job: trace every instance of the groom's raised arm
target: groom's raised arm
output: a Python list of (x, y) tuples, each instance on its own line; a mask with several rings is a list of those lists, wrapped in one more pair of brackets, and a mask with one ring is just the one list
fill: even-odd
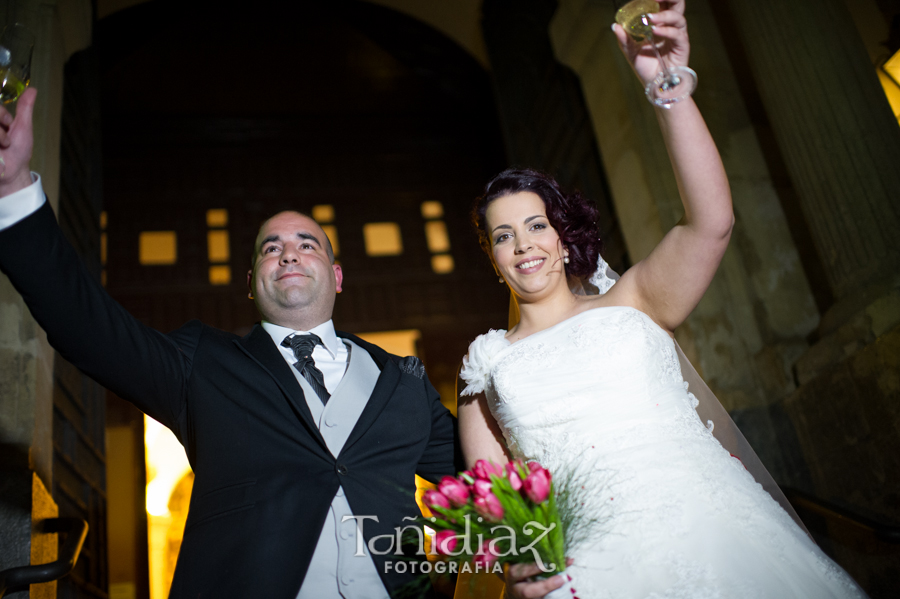
[(193, 353), (202, 331), (200, 323), (186, 326), (174, 335), (164, 335), (140, 323), (111, 298), (90, 274), (59, 228), (52, 210), (44, 199), (39, 180), (33, 182), (29, 168), (32, 146), (31, 115), (35, 98), (35, 90), (29, 89), (20, 97), (17, 118), (8, 125), (8, 113), (0, 106), (0, 126), (6, 134), (0, 142), (0, 268), (23, 298), (35, 319), (46, 332), (50, 343), (66, 359), (103, 385), (136, 405), (141, 410), (170, 427), (179, 435), (185, 431), (186, 390)]

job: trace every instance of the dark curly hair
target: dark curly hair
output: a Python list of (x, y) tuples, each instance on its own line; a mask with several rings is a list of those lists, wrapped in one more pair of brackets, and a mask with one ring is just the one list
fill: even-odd
[(595, 271), (602, 246), (597, 223), (599, 213), (594, 204), (582, 196), (579, 192), (564, 193), (553, 178), (536, 170), (511, 168), (498, 174), (486, 184), (484, 194), (477, 199), (470, 215), (477, 232), (481, 246), (488, 255), (492, 256), (490, 236), (485, 216), (489, 204), (496, 199), (527, 190), (538, 195), (544, 202), (547, 218), (569, 252), (569, 263), (565, 265), (567, 275), (582, 278), (590, 277)]

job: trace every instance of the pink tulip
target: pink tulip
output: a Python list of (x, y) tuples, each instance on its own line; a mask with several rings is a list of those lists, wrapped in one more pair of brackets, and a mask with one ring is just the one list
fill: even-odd
[(456, 533), (451, 530), (443, 530), (436, 533), (434, 540), (435, 544), (436, 552), (442, 555), (450, 555), (452, 551), (456, 548), (458, 541)]
[(473, 492), (476, 497), (484, 497), (491, 494), (492, 483), (486, 480), (480, 479), (476, 479), (472, 487)]
[(508, 478), (513, 489), (513, 490), (518, 491), (522, 488), (522, 481), (520, 476), (516, 470), (512, 468), (508, 468)]
[(484, 460), (477, 460), (472, 470), (473, 473), (476, 479), (490, 480), (490, 475), (492, 474), (502, 478), (503, 474), (503, 467)]
[(486, 520), (490, 522), (498, 522), (503, 518), (504, 510), (502, 505), (497, 497), (493, 493), (489, 493), (485, 496), (480, 496), (475, 498), (474, 503), (475, 510)]
[(527, 497), (536, 503), (541, 503), (546, 500), (549, 495), (551, 479), (550, 474), (546, 469), (541, 468), (530, 473), (523, 482), (522, 489)]
[(529, 472), (531, 473), (542, 470), (545, 474), (548, 480), (552, 481), (552, 476), (549, 470), (545, 469), (540, 463), (535, 461), (527, 462), (527, 467)]
[(498, 556), (494, 555), (490, 548), (490, 541), (484, 541), (477, 553), (473, 558), (473, 562), (476, 566), (477, 569), (479, 565), (485, 571), (490, 570), (493, 565), (497, 560)]
[(435, 490), (429, 490), (425, 492), (423, 499), (426, 505), (432, 508), (439, 508), (450, 509), (450, 503), (447, 497), (440, 492)]
[(438, 491), (444, 495), (454, 507), (460, 507), (466, 504), (469, 498), (469, 491), (468, 487), (457, 479), (449, 476), (443, 477), (438, 485)]

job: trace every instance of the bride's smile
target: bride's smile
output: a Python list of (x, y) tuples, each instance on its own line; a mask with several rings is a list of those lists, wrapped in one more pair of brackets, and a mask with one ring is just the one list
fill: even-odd
[(523, 261), (516, 265), (516, 268), (521, 272), (526, 274), (530, 274), (538, 271), (545, 261), (545, 258), (538, 258), (536, 259), (530, 259)]

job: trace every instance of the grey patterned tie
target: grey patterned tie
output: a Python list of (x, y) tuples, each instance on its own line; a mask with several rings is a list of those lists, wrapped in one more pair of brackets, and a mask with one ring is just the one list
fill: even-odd
[(285, 347), (290, 347), (298, 361), (293, 365), (310, 385), (319, 397), (323, 404), (327, 403), (330, 395), (325, 386), (323, 373), (315, 365), (312, 355), (314, 348), (318, 345), (323, 345), (321, 340), (316, 334), (306, 334), (302, 335), (292, 335), (285, 338), (281, 345)]

